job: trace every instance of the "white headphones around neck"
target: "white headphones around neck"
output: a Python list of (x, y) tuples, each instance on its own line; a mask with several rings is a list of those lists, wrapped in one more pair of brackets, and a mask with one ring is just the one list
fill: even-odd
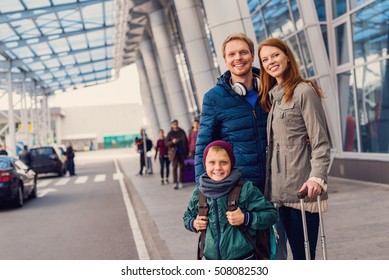
[[(247, 93), (247, 89), (243, 83), (238, 82), (234, 84), (232, 84), (232, 77), (231, 79), (230, 77), (229, 82), (233, 91), (239, 95), (241, 96), (245, 96)], [(253, 74), (253, 89), (258, 92), (259, 91), (259, 87), (260, 81), (259, 76), (255, 74)]]

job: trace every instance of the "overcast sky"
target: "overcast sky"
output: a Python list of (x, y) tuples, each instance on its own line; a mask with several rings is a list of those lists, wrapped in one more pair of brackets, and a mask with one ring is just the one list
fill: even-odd
[(121, 69), (119, 78), (112, 82), (95, 86), (85, 88), (72, 92), (66, 92), (57, 94), (49, 98), (49, 107), (68, 107), (113, 104), (136, 103), (141, 104), (138, 74), (136, 69), (136, 65), (132, 64)]
[[(112, 82), (94, 86), (88, 87), (72, 92), (59, 93), (49, 97), (49, 107), (65, 107), (88, 106), (92, 106), (108, 104), (117, 104), (136, 103), (141, 104), (141, 100), (138, 73), (135, 64), (132, 64), (121, 69), (118, 79)], [(4, 91), (0, 92), (0, 110), (8, 110), (9, 107), (8, 94), (2, 94)], [(20, 107), (20, 97), (14, 96), (13, 98), (14, 108), (19, 109)], [(29, 100), (27, 100), (28, 105), (29, 107)]]

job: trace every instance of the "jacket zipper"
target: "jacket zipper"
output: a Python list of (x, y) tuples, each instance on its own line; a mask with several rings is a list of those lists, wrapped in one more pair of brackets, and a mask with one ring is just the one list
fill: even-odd
[[(255, 103), (253, 111), (253, 115), (255, 119), (254, 125), (255, 127), (254, 128), (256, 143), (258, 151), (260, 151), (258, 155), (262, 155), (262, 157), (260, 160), (260, 162), (264, 162), (266, 165), (266, 154), (267, 153), (263, 154), (260, 152), (263, 151), (262, 145), (262, 141), (259, 136), (259, 131), (258, 124), (259, 120), (256, 112), (258, 108), (258, 106), (262, 106), (258, 103), (260, 103), (260, 98), (258, 97)], [(265, 178), (266, 174), (266, 166), (264, 174), (260, 174), (260, 177)], [(263, 173), (261, 172), (260, 163), (258, 166), (260, 170), (260, 173)], [(267, 128), (265, 125), (265, 132)], [(264, 181), (265, 184), (266, 180), (266, 178)], [(265, 149), (266, 151), (266, 147), (264, 147)], [(260, 115), (259, 118), (261, 117)]]
[(277, 169), (277, 173), (280, 173), (280, 158), (279, 158), (280, 156), (279, 143), (277, 143), (276, 150), (276, 161)]
[[(223, 80), (223, 84), (227, 91), (231, 93), (232, 95), (237, 97), (244, 101), (248, 107), (252, 110), (255, 121), (254, 124), (254, 130), (256, 143), (258, 150), (258, 151), (262, 151), (262, 143), (259, 137), (258, 125), (257, 122), (259, 121), (256, 112), (257, 106), (258, 108), (260, 102), (260, 98), (258, 97), (254, 105), (254, 107), (246, 100), (244, 96), (240, 96), (235, 93), (231, 88), (232, 87), (228, 86)], [(265, 162), (266, 164), (266, 155), (262, 155), (261, 162)], [(261, 174), (262, 178), (266, 176), (266, 172), (265, 170), (265, 174)], [(266, 126), (265, 129), (266, 131)]]
[(216, 219), (217, 231), (216, 240), (217, 258), (219, 260), (221, 260), (220, 245), (220, 231), (221, 233), (220, 228), (220, 223), (218, 213), (218, 208), (217, 199), (214, 199), (215, 211), (216, 215)]

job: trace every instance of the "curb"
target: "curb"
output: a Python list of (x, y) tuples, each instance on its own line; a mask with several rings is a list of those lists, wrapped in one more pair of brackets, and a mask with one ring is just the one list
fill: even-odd
[(152, 219), (142, 199), (133, 184), (130, 178), (126, 174), (122, 172), (123, 169), (120, 161), (118, 161), (119, 166), (120, 170), (124, 177), (124, 182), (128, 192), (130, 200), (133, 205), (136, 217), (137, 217), (139, 226), (143, 237), (151, 260), (173, 260), (172, 255), (165, 241), (161, 237), (158, 229), (156, 225)]

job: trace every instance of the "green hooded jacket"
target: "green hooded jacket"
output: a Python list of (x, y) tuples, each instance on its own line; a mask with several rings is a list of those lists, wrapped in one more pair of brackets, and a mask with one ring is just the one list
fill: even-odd
[[(231, 226), (226, 218), (228, 194), (216, 199), (207, 198), (207, 202), (209, 206), (208, 217), (208, 225), (206, 231), (206, 237), (204, 249), (204, 257), (211, 260), (220, 259), (224, 260), (231, 259), (240, 259), (254, 250), (254, 248), (237, 227)], [(278, 216), (278, 212), (271, 202), (265, 199), (261, 191), (250, 181), (246, 181), (242, 187), (239, 199), (238, 204), (243, 213), (251, 213), (249, 232), (254, 236), (257, 229), (264, 229), (269, 228), (277, 222)], [(183, 216), (185, 228), (190, 231), (197, 232), (193, 227), (193, 220), (197, 217), (198, 211), (198, 194), (199, 188), (195, 187), (190, 200)]]

